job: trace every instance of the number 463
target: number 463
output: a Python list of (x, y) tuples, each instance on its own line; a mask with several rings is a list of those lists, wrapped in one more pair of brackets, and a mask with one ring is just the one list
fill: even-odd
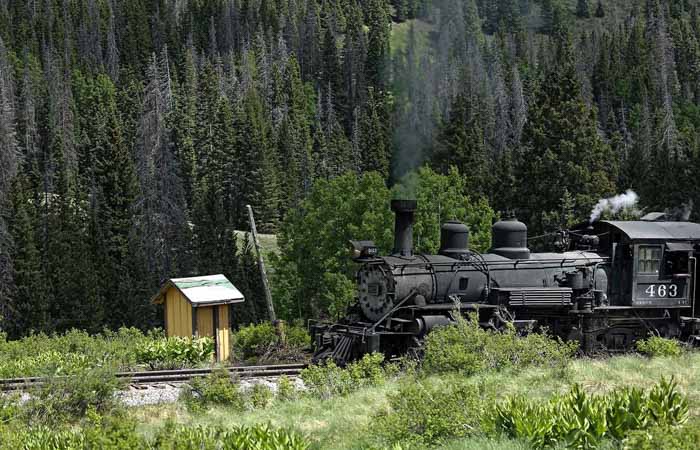
[(650, 297), (677, 297), (678, 293), (678, 286), (674, 284), (668, 285), (649, 285), (645, 292)]

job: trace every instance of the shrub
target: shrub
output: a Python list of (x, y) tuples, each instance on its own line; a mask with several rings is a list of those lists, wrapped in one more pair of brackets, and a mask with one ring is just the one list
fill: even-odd
[(196, 426), (198, 427), (177, 426), (171, 423), (165, 426), (157, 435), (152, 447), (159, 448), (185, 450), (216, 449), (221, 448), (243, 450), (305, 450), (311, 447), (309, 442), (301, 435), (293, 431), (284, 429), (274, 429), (270, 426), (261, 424), (247, 427), (235, 427), (230, 429)]
[(121, 386), (121, 381), (117, 379), (111, 370), (104, 368), (88, 369), (74, 375), (49, 378), (45, 384), (32, 393), (32, 399), (27, 402), (25, 410), (28, 420), (34, 423), (41, 423), (52, 424), (64, 421), (76, 420), (83, 417), (88, 410), (93, 410), (101, 414), (110, 412), (118, 406), (118, 402), (115, 396), (116, 392)]
[(695, 450), (700, 448), (700, 422), (697, 418), (696, 420), (683, 426), (674, 427), (666, 426), (658, 426), (643, 430), (632, 431), (623, 442), (622, 447), (626, 450), (655, 450), (659, 449), (672, 450)]
[(682, 349), (678, 341), (657, 336), (652, 336), (650, 337), (636, 342), (636, 349), (641, 353), (651, 357), (666, 356), (678, 356), (682, 353)]
[(260, 358), (295, 359), (299, 359), (299, 352), (310, 345), (310, 336), (305, 328), (294, 325), (286, 327), (285, 331), (286, 346), (282, 348), (279, 344), (279, 337), (273, 325), (268, 322), (257, 324), (252, 324), (241, 328), (236, 332), (232, 334), (232, 345), (235, 358), (241, 360), (255, 360)]
[(267, 386), (263, 384), (256, 384), (247, 392), (248, 402), (250, 409), (264, 408), (270, 405), (273, 399), (274, 395), (271, 389)]
[(566, 342), (537, 333), (531, 333), (520, 337), (512, 327), (498, 333), (482, 329), (475, 317), (464, 319), (460, 317), (455, 325), (440, 327), (430, 333), (426, 339), (423, 367), (427, 372), (459, 372), (465, 375), (471, 375), (488, 370), (499, 370), (507, 368), (522, 368), (535, 365), (543, 365), (565, 369), (579, 346), (574, 342)]
[(207, 377), (196, 378), (191, 381), (189, 388), (184, 389), (180, 397), (190, 409), (196, 410), (203, 407), (211, 405), (222, 405), (231, 407), (241, 411), (244, 407), (244, 400), (238, 385), (233, 382), (230, 375), (226, 369), (222, 368), (218, 368), (213, 370)]
[(20, 401), (19, 396), (15, 395), (6, 395), (0, 394), (0, 424), (4, 423), (8, 423), (20, 415), (21, 409), (19, 402)]
[(633, 388), (618, 389), (606, 395), (589, 395), (578, 385), (574, 385), (568, 394), (555, 397), (547, 402), (535, 402), (522, 397), (512, 397), (495, 406), (493, 416), (495, 429), (503, 432), (512, 437), (526, 439), (534, 448), (544, 448), (564, 443), (567, 447), (584, 448), (596, 447), (605, 439), (621, 440), (632, 430), (644, 429), (650, 426), (670, 426), (684, 423), (688, 418), (688, 402), (678, 391), (675, 381), (663, 379), (648, 392)]
[(121, 328), (116, 332), (108, 331), (92, 336), (83, 331), (72, 330), (60, 335), (52, 335), (38, 334), (29, 336), (19, 340), (10, 341), (0, 338), (0, 378), (9, 378), (35, 376), (70, 375), (80, 372), (88, 368), (110, 366), (116, 371), (127, 370), (137, 365), (136, 348), (141, 344), (159, 338), (162, 332), (157, 330), (146, 335), (134, 328)]
[(365, 354), (361, 360), (351, 363), (344, 369), (337, 366), (333, 361), (329, 360), (324, 364), (311, 366), (301, 371), (301, 377), (310, 393), (317, 397), (326, 399), (336, 395), (345, 395), (357, 389), (382, 383), (386, 377), (382, 364), (385, 357), (380, 353)]
[(293, 382), (287, 377), (287, 376), (283, 375), (278, 378), (277, 387), (277, 398), (283, 401), (292, 400), (296, 399), (298, 397), (298, 393), (296, 388)]
[(137, 360), (141, 363), (147, 364), (154, 369), (171, 369), (196, 366), (205, 362), (211, 361), (214, 351), (214, 343), (213, 339), (206, 337), (194, 339), (183, 337), (169, 337), (143, 343), (136, 348)]
[(423, 381), (411, 378), (403, 382), (397, 392), (389, 397), (390, 410), (375, 416), (377, 423), (377, 437), (385, 444), (394, 445), (401, 444), (415, 445), (419, 448), (440, 443), (449, 439), (471, 435), (481, 431), (481, 418), (485, 411), (486, 395), (473, 385), (461, 383), (446, 385), (430, 385)]

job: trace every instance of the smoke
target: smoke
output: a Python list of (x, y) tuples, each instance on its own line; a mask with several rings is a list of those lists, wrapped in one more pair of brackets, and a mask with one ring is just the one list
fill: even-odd
[(614, 214), (626, 209), (634, 208), (639, 200), (639, 196), (632, 190), (628, 190), (624, 193), (608, 198), (599, 200), (591, 212), (589, 223), (592, 223), (600, 218), (604, 212), (608, 212)]
[(668, 220), (681, 221), (689, 221), (693, 208), (694, 203), (691, 198), (687, 203), (684, 203), (679, 207), (664, 210)]
[(390, 81), (397, 105), (396, 122), (392, 141), (394, 149), (391, 164), (391, 179), (408, 199), (415, 195), (416, 177), (406, 176), (413, 172), (429, 159), (438, 123), (448, 117), (451, 104), (459, 91), (464, 89), (463, 73), (460, 69), (470, 61), (475, 62), (481, 58), (470, 58), (467, 41), (470, 35), (466, 22), (463, 2), (456, 0), (435, 0), (425, 18), (401, 24), (406, 30), (405, 46), (393, 49), (394, 70)]

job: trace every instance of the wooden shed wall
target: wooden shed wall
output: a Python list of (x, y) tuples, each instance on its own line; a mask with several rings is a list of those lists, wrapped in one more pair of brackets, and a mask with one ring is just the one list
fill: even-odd
[(220, 305), (218, 308), (218, 318), (217, 341), (218, 350), (217, 353), (220, 360), (228, 360), (230, 356), (230, 352), (229, 331), (230, 327), (229, 322), (229, 305)]
[(190, 304), (183, 296), (178, 289), (171, 287), (166, 293), (165, 311), (166, 317), (166, 331), (168, 336), (192, 337), (192, 309)]
[(202, 307), (196, 308), (197, 334), (200, 337), (214, 337), (214, 320), (213, 316), (214, 312), (214, 307)]

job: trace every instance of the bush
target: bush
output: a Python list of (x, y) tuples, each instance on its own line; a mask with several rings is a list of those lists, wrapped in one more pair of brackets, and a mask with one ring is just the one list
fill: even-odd
[(206, 337), (194, 339), (183, 337), (169, 337), (143, 343), (137, 347), (136, 353), (138, 361), (143, 364), (147, 364), (154, 369), (171, 369), (196, 366), (206, 362), (211, 361), (214, 353), (214, 343), (213, 339)]
[(74, 375), (49, 378), (45, 384), (32, 393), (32, 398), (27, 403), (24, 409), (28, 420), (33, 423), (53, 424), (65, 421), (72, 421), (82, 418), (89, 409), (101, 414), (110, 412), (117, 408), (118, 402), (115, 396), (116, 392), (122, 385), (111, 370), (103, 368), (87, 369)]
[(482, 329), (478, 323), (478, 319), (474, 317), (467, 319), (459, 317), (456, 324), (435, 329), (426, 338), (423, 367), (428, 373), (458, 372), (468, 376), (488, 370), (501, 370), (507, 368), (520, 368), (543, 365), (562, 369), (566, 367), (579, 346), (574, 342), (566, 342), (537, 333), (531, 333), (524, 336), (519, 336), (512, 327), (498, 333)]
[(399, 391), (389, 397), (390, 410), (376, 416), (378, 438), (386, 445), (415, 445), (420, 448), (440, 443), (450, 439), (472, 435), (481, 431), (481, 418), (486, 410), (485, 405), (490, 404), (490, 399), (474, 385), (459, 383), (446, 385), (429, 385), (424, 380), (408, 379), (401, 384)]
[(296, 388), (293, 382), (287, 377), (287, 376), (283, 375), (278, 378), (277, 387), (277, 398), (283, 401), (293, 400), (298, 397), (298, 393)]
[(236, 332), (232, 334), (232, 344), (234, 357), (239, 360), (256, 360), (262, 358), (278, 357), (275, 359), (299, 359), (299, 352), (310, 345), (310, 336), (304, 327), (293, 325), (285, 328), (286, 347), (281, 347), (279, 341), (279, 337), (273, 325), (268, 322), (257, 324), (252, 324), (241, 328)]
[(247, 393), (249, 408), (251, 409), (264, 408), (270, 405), (273, 399), (274, 395), (271, 389), (267, 386), (263, 384), (256, 384), (251, 388), (249, 389)]
[(244, 399), (237, 384), (235, 384), (227, 370), (223, 368), (214, 369), (207, 377), (196, 378), (191, 381), (189, 388), (184, 389), (180, 397), (190, 409), (197, 410), (204, 407), (212, 405), (221, 405), (231, 407), (241, 411), (244, 407)]
[(121, 328), (116, 332), (108, 331), (92, 336), (83, 331), (72, 330), (60, 335), (37, 334), (13, 341), (6, 341), (4, 337), (0, 337), (0, 378), (8, 378), (38, 376), (67, 375), (78, 373), (92, 367), (110, 366), (116, 371), (127, 370), (137, 365), (136, 348), (145, 342), (152, 341), (159, 338), (162, 333), (158, 330), (145, 335), (135, 328)]
[(302, 371), (300, 376), (309, 392), (314, 396), (325, 399), (338, 395), (345, 395), (360, 388), (380, 384), (385, 380), (386, 376), (382, 364), (385, 358), (381, 353), (365, 354), (361, 360), (351, 363), (344, 369), (337, 366), (333, 361), (329, 360), (324, 364), (310, 366)]
[(682, 349), (678, 341), (657, 336), (652, 336), (644, 340), (640, 340), (635, 343), (637, 351), (650, 357), (669, 356), (678, 356), (682, 353)]
[(534, 448), (544, 448), (564, 443), (567, 447), (584, 448), (596, 447), (605, 439), (621, 440), (632, 430), (644, 429), (651, 426), (671, 426), (684, 423), (688, 418), (688, 402), (678, 391), (675, 381), (663, 379), (648, 392), (633, 388), (618, 389), (606, 395), (589, 395), (578, 385), (574, 385), (570, 392), (563, 396), (556, 396), (548, 402), (535, 402), (522, 397), (512, 397), (497, 405), (494, 410), (494, 419), (495, 429), (503, 432), (512, 437), (526, 439)]
[(655, 450), (659, 449), (672, 450), (695, 450), (700, 448), (700, 422), (697, 418), (696, 420), (683, 426), (674, 427), (666, 426), (659, 426), (643, 430), (632, 431), (623, 442), (623, 448), (626, 450)]

